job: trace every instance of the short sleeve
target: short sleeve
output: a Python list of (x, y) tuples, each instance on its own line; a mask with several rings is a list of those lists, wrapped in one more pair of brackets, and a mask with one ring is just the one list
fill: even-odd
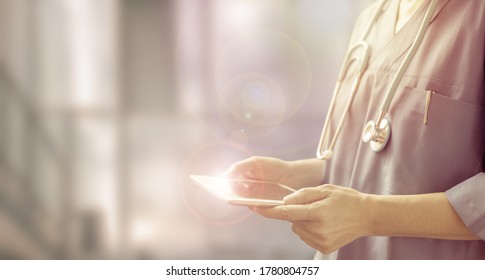
[(449, 201), (454, 209), (468, 228), (483, 240), (485, 240), (485, 173), (480, 173), (457, 185), (446, 192)]

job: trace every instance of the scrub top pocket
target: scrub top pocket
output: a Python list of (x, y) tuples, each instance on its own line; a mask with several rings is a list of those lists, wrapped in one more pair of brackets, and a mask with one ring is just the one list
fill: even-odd
[[(423, 115), (423, 121), (427, 113), (428, 123), (436, 122), (440, 123), (470, 127), (476, 127), (483, 128), (484, 107), (453, 99), (441, 94), (440, 93), (439, 89), (421, 89), (410, 87), (405, 87), (398, 101), (394, 106), (405, 108), (414, 111)], [(396, 108), (393, 113), (399, 114), (399, 109)], [(428, 96), (429, 98), (429, 104), (427, 104)]]
[[(480, 171), (484, 147), (484, 128), (483, 123), (484, 107), (452, 99), (442, 94), (439, 88), (433, 88), (425, 89), (409, 87), (404, 88), (391, 108), (390, 115), (392, 126), (391, 143), (388, 152), (404, 163), (389, 162), (393, 167), (393, 171), (407, 178), (388, 187), (389, 192), (395, 194), (413, 194), (418, 193), (441, 192), (446, 190), (474, 175)], [(428, 119), (425, 125), (424, 119)], [(411, 161), (415, 164), (407, 164)]]

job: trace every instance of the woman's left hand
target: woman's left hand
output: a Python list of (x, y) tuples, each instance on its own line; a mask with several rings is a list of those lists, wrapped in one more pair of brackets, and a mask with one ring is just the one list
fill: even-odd
[(289, 221), (293, 224), (292, 229), (304, 242), (323, 253), (328, 254), (338, 249), (360, 237), (370, 235), (373, 229), (373, 220), (372, 207), (369, 201), (370, 196), (349, 188), (332, 185), (324, 185), (322, 186), (302, 189), (295, 193), (286, 197), (284, 205), (271, 208), (253, 208), (254, 211), (263, 216), (270, 218)]

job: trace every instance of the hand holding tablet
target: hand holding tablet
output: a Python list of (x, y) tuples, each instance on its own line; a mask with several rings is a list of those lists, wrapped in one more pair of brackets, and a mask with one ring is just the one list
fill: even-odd
[(247, 206), (266, 207), (282, 205), (284, 197), (297, 191), (289, 187), (278, 183), (244, 179), (237, 179), (218, 177), (207, 176), (191, 175), (190, 178), (197, 184), (218, 197), (231, 204), (236, 205)]

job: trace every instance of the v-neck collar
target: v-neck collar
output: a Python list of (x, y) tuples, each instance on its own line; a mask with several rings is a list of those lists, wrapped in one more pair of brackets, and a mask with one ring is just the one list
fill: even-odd
[[(370, 65), (377, 63), (385, 70), (388, 70), (409, 48), (414, 40), (420, 25), (430, 3), (424, 3), (411, 17), (406, 24), (402, 27), (400, 31), (395, 34), (394, 31), (394, 27), (399, 7), (399, 1), (394, 0), (390, 0), (387, 8), (387, 12), (384, 12), (381, 19), (376, 23), (375, 28), (380, 30), (376, 33), (375, 39), (373, 44), (373, 54), (370, 59)], [(434, 21), (441, 11), (451, 0), (444, 0), (439, 3), (431, 21), (431, 23)], [(387, 55), (380, 55), (384, 53)]]
[(407, 3), (406, 1), (408, 0), (397, 0), (397, 6), (398, 6), (395, 10), (394, 23), (393, 30), (394, 34), (397, 34), (406, 24), (419, 9), (421, 7), (426, 4), (425, 1), (421, 0), (416, 0), (412, 3)]
[[(399, 0), (390, 0), (387, 8), (388, 12), (384, 13), (383, 18), (383, 23), (389, 23), (385, 26), (381, 23), (380, 27), (382, 30), (382, 37), (384, 42), (390, 42), (399, 32), (395, 34), (394, 29), (396, 22), (397, 15), (399, 10)], [(411, 18), (408, 22), (412, 21), (413, 19), (420, 10), (420, 8)], [(405, 28), (406, 26), (402, 27)]]

